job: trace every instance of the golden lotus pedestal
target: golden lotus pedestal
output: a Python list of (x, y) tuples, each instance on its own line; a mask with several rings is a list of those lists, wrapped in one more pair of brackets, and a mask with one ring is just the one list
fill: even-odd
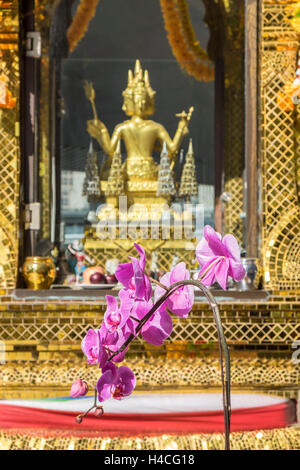
[[(157, 196), (158, 181), (144, 181), (140, 180), (138, 181), (127, 181), (125, 185), (125, 193), (127, 200), (127, 209), (129, 209), (132, 205), (137, 204), (141, 204), (147, 207), (147, 210), (151, 209), (151, 206), (164, 206), (170, 202), (170, 198)], [(106, 203), (112, 205), (116, 208), (119, 208), (119, 203), (120, 201), (119, 196), (106, 196)], [(101, 181), (101, 194), (106, 193), (107, 187), (107, 181)]]
[(169, 240), (137, 238), (138, 239), (130, 238), (122, 239), (117, 237), (113, 239), (109, 238), (104, 240), (98, 239), (95, 227), (86, 227), (84, 248), (92, 258), (96, 260), (97, 265), (104, 267), (107, 260), (112, 259), (118, 259), (120, 263), (124, 263), (128, 262), (130, 256), (137, 256), (136, 250), (133, 245), (135, 241), (145, 249), (148, 267), (155, 256), (158, 270), (168, 271), (175, 259), (185, 261), (189, 270), (195, 267), (194, 263), (195, 253), (195, 245), (192, 241), (180, 240)]

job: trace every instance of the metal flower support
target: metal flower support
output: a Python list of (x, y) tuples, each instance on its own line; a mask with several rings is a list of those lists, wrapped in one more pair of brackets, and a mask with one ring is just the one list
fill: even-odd
[[(95, 401), (91, 409), (77, 417), (77, 422), (81, 422), (88, 412), (94, 409), (97, 417), (103, 413), (103, 408), (97, 405), (97, 397), (100, 403), (112, 398), (120, 399), (130, 395), (135, 388), (136, 380), (134, 373), (126, 366), (118, 367), (114, 364), (122, 361), (130, 343), (140, 334), (149, 344), (160, 345), (172, 332), (172, 322), (170, 313), (180, 317), (186, 318), (191, 310), (194, 302), (194, 289), (199, 289), (205, 296), (211, 308), (217, 329), (221, 374), (224, 416), (225, 450), (230, 450), (230, 358), (217, 303), (212, 294), (207, 287), (217, 281), (224, 290), (227, 288), (228, 276), (237, 281), (243, 280), (246, 272), (242, 264), (238, 242), (230, 233), (222, 238), (211, 226), (204, 226), (204, 236), (196, 246), (196, 257), (201, 267), (197, 280), (192, 280), (184, 262), (178, 263), (170, 272), (163, 275), (159, 281), (149, 278), (145, 273), (146, 254), (143, 248), (135, 243), (135, 247), (139, 255), (139, 259), (131, 257), (131, 263), (120, 264), (116, 271), (116, 278), (124, 287), (119, 293), (120, 305), (115, 297), (106, 295), (107, 307), (101, 328), (97, 330), (89, 330), (82, 343), (82, 349), (87, 358), (89, 364), (98, 364), (102, 370), (102, 375), (99, 379), (95, 388)], [(84, 395), (88, 392), (88, 384), (80, 379), (72, 385), (71, 396), (76, 397)], [(157, 284), (154, 293), (154, 304), (152, 300), (153, 293), (151, 282)]]
[[(230, 419), (231, 411), (230, 388), (230, 360), (229, 349), (227, 344), (217, 303), (213, 295), (200, 281), (192, 280), (186, 280), (177, 282), (168, 287), (163, 286), (166, 291), (157, 301), (149, 311), (138, 323), (138, 325), (135, 330), (135, 334), (131, 334), (119, 349), (111, 354), (107, 361), (111, 361), (116, 356), (125, 350), (138, 335), (142, 328), (163, 303), (179, 288), (190, 285), (195, 287), (201, 290), (210, 304), (217, 330), (220, 362), (221, 371), (222, 391), (224, 415), (225, 450), (230, 450)], [(98, 416), (102, 415), (101, 408), (97, 404), (97, 391), (95, 388), (95, 400), (93, 406), (83, 415), (77, 416), (77, 421), (79, 424), (84, 416), (94, 409), (98, 410)], [(225, 360), (225, 375), (224, 377), (223, 356)]]

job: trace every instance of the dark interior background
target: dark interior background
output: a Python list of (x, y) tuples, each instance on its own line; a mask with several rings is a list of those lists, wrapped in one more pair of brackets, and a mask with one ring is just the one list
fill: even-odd
[[(153, 119), (163, 124), (172, 138), (176, 130), (178, 119), (175, 114), (193, 105), (195, 109), (190, 125), (190, 136), (193, 140), (197, 170), (198, 183), (214, 185), (214, 83), (199, 82), (181, 70), (173, 56), (167, 39), (160, 8), (159, 0), (101, 0), (98, 5), (96, 14), (90, 24), (89, 30), (69, 58), (63, 61), (62, 78), (65, 114), (63, 119), (62, 138), (62, 170), (84, 170), (90, 139), (86, 129), (86, 121), (92, 118), (91, 107), (85, 96), (83, 86), (84, 80), (92, 81), (96, 92), (96, 103), (99, 117), (107, 126), (111, 133), (116, 125), (127, 118), (122, 110), (122, 91), (127, 87), (127, 73), (129, 68), (134, 68), (135, 60), (140, 58), (143, 69), (149, 69), (151, 86), (156, 92), (156, 112)], [(201, 0), (189, 0), (191, 19), (201, 45), (206, 46), (209, 35), (208, 27), (203, 23), (204, 9)], [(99, 152), (99, 162), (104, 157), (101, 153), (98, 144), (94, 140), (94, 146)], [(188, 136), (182, 146), (186, 152), (188, 144)], [(74, 3), (74, 12), (78, 3)]]

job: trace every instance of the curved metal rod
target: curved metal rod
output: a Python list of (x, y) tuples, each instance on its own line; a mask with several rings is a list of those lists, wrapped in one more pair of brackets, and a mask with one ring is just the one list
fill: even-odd
[[(155, 312), (167, 299), (171, 295), (180, 287), (191, 285), (201, 290), (207, 299), (212, 310), (217, 330), (218, 338), (219, 352), (221, 372), (223, 405), (224, 413), (225, 441), (225, 450), (230, 450), (230, 418), (231, 412), (230, 389), (230, 359), (229, 350), (224, 333), (218, 306), (212, 294), (201, 282), (194, 280), (186, 280), (177, 282), (166, 288), (166, 292), (161, 296), (149, 311), (139, 322), (134, 334), (130, 335), (121, 347), (108, 358), (108, 361), (112, 360), (116, 355), (124, 351), (136, 337), (142, 328), (152, 316)], [(223, 358), (223, 354), (224, 352), (225, 364), (225, 379), (224, 381)]]

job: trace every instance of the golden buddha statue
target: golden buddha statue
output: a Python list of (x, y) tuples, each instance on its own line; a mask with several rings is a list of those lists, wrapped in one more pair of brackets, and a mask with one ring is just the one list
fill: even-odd
[(194, 108), (190, 108), (189, 113), (183, 112), (177, 115), (180, 119), (173, 141), (164, 126), (147, 118), (155, 112), (155, 92), (151, 87), (147, 70), (143, 73), (139, 60), (137, 60), (135, 66), (134, 75), (130, 69), (128, 75), (128, 83), (127, 87), (123, 92), (123, 96), (124, 100), (122, 110), (131, 118), (116, 126), (111, 137), (104, 123), (98, 119), (96, 109), (94, 103), (94, 92), (88, 96), (92, 104), (94, 112), (94, 119), (88, 122), (87, 129), (90, 135), (97, 140), (103, 150), (109, 157), (104, 164), (101, 171), (101, 180), (107, 180), (112, 158), (117, 148), (119, 140), (123, 139), (125, 145), (127, 156), (124, 166), (124, 179), (129, 182), (152, 182), (157, 181), (158, 175), (158, 166), (154, 161), (152, 155), (154, 149), (157, 141), (161, 143), (166, 142), (167, 150), (173, 166), (183, 138), (188, 132), (188, 125)]
[[(138, 232), (142, 245), (149, 254), (156, 250), (162, 250), (159, 256), (167, 262), (178, 252), (183, 253), (185, 260), (189, 259), (192, 252), (190, 245), (194, 247), (189, 240), (177, 239), (176, 232), (170, 220), (170, 239), (163, 233), (161, 221), (162, 215), (168, 208), (173, 194), (159, 191), (158, 176), (159, 165), (154, 162), (152, 154), (159, 144), (165, 143), (164, 156), (171, 159), (168, 169), (172, 170), (183, 139), (188, 132), (188, 126), (193, 110), (192, 106), (188, 113), (184, 111), (176, 115), (179, 119), (178, 127), (172, 140), (164, 126), (148, 118), (155, 112), (155, 91), (151, 88), (148, 71), (143, 72), (137, 59), (134, 72), (128, 71), (128, 86), (123, 92), (123, 110), (129, 119), (116, 126), (111, 137), (105, 124), (98, 119), (95, 103), (95, 93), (92, 83), (85, 82), (85, 93), (92, 106), (94, 119), (87, 122), (87, 129), (90, 135), (98, 141), (102, 149), (108, 156), (100, 171), (100, 190), (105, 199), (105, 204), (100, 204), (97, 210), (98, 224), (85, 226), (85, 250), (102, 266), (108, 258), (118, 258), (122, 263), (126, 261)], [(127, 156), (123, 163), (121, 157), (121, 139), (124, 142)], [(170, 208), (174, 220), (180, 216)], [(156, 223), (149, 224), (150, 220)]]

